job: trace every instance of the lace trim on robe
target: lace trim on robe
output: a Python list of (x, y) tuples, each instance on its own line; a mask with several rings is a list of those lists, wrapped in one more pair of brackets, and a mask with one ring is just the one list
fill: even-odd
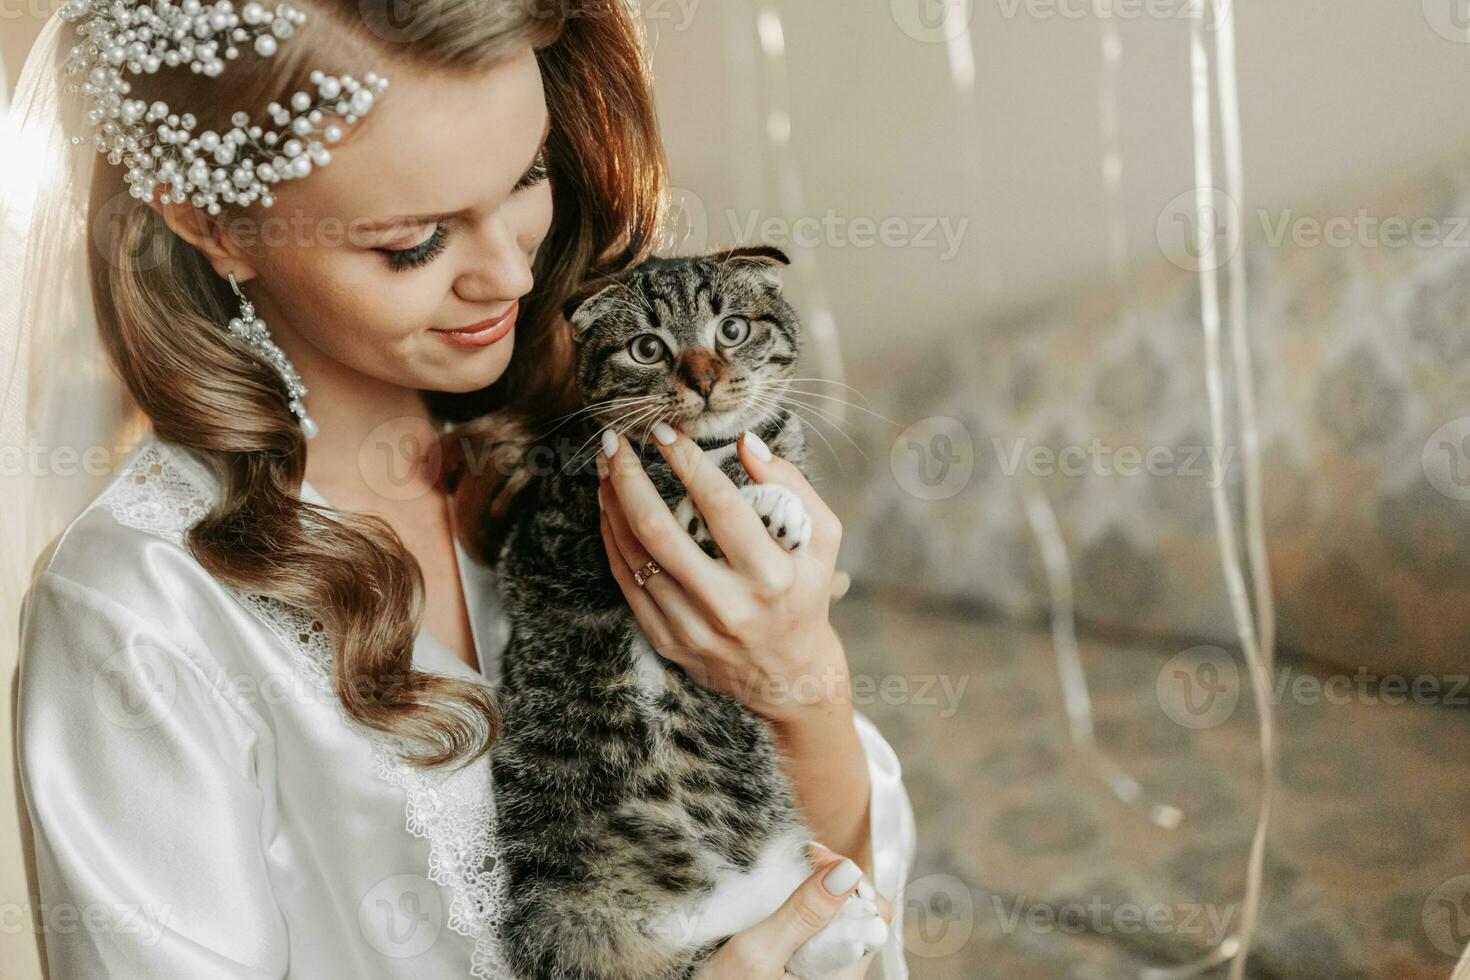
[[(471, 975), (484, 980), (498, 980), (512, 975), (498, 954), (495, 940), (498, 910), (504, 908), (502, 876), (497, 871), (493, 808), (486, 759), (453, 771), (420, 769), (404, 762), (399, 750), (405, 743), (401, 738), (361, 726), (349, 719), (338, 704), (344, 722), (364, 732), (372, 742), (375, 774), (405, 793), (406, 828), (413, 836), (429, 841), (428, 879), (446, 889), (451, 897), (448, 919), (449, 929), (474, 941)], [(154, 441), (142, 445), (97, 501), (121, 524), (143, 531), (183, 547), (186, 531), (208, 513), (218, 497), (216, 482), (208, 470), (185, 453)], [(337, 701), (332, 684), (333, 651), (322, 622), (309, 613), (270, 597), (224, 587), (293, 651), (298, 668), (333, 702)]]

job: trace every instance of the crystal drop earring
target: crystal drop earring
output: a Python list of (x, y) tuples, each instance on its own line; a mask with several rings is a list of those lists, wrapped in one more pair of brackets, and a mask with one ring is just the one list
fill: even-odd
[(254, 307), (242, 292), (233, 273), (228, 273), (228, 279), (232, 289), (241, 302), (241, 315), (229, 321), (230, 333), (241, 340), (263, 360), (279, 372), (287, 387), (290, 409), (299, 419), (304, 438), (310, 439), (317, 435), (318, 426), (307, 413), (302, 400), (308, 392), (296, 371), (284, 353), (271, 338), (264, 321), (255, 316)]

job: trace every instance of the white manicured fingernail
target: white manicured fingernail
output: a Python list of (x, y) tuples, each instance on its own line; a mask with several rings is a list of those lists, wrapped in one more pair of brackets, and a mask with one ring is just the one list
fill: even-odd
[(617, 436), (612, 430), (604, 430), (601, 437), (603, 454), (610, 458), (617, 452), (619, 444)]
[(756, 458), (762, 461), (770, 461), (772, 457), (771, 449), (754, 433), (748, 430), (743, 433), (743, 442)]
[(828, 893), (835, 896), (845, 894), (862, 878), (862, 870), (852, 861), (848, 858), (831, 871), (823, 880), (823, 886)]
[(656, 440), (660, 443), (666, 446), (672, 444), (676, 441), (677, 435), (674, 429), (664, 421), (658, 421), (653, 427), (652, 432)]

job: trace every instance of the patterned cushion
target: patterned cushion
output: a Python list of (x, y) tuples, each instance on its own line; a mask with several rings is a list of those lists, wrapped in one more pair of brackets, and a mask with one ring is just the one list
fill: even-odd
[[(1210, 457), (1197, 276), (1163, 259), (1131, 277), (1124, 306), (1112, 286), (1096, 286), (1025, 316), (978, 322), (935, 343), (896, 351), (877, 364), (859, 365), (852, 380), (870, 401), (853, 400), (887, 419), (852, 411), (842, 428), (868, 453), (855, 469), (824, 468), (846, 523), (844, 562), (859, 583), (1036, 616), (1044, 613), (1045, 579), (1021, 498), (1028, 480), (1044, 491), (1056, 512), (1073, 564), (1079, 618), (1091, 625), (1233, 641), (1208, 487), (1222, 470), (1233, 501), (1241, 500), (1239, 456)], [(1253, 244), (1248, 248), (1250, 324), (1264, 449), (1265, 515), (1283, 645), (1328, 660), (1381, 671), (1464, 670), (1470, 645), (1470, 248), (1470, 195), (1457, 175), (1433, 174), (1372, 201), (1355, 201), (1349, 215), (1433, 217), (1446, 236), (1441, 246), (1362, 241), (1349, 247)]]

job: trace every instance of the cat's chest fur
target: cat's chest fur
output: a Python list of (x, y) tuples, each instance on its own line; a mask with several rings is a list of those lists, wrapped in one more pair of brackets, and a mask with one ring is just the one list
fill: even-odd
[[(507, 830), (526, 851), (526, 874), (535, 878), (553, 850), (571, 874), (618, 879), (630, 890), (651, 885), (666, 898), (710, 887), (721, 867), (751, 868), (768, 838), (793, 823), (793, 804), (768, 727), (731, 696), (711, 691), (651, 650), (610, 572), (600, 531), (596, 477), (585, 471), (557, 471), (543, 478), (533, 503), (515, 527), (502, 554), (502, 588), (513, 633), (504, 660), (501, 693), (503, 730), (492, 754), (499, 806), (515, 815)], [(666, 463), (645, 457), (645, 469), (668, 502), (684, 494)], [(709, 456), (731, 473), (730, 451)], [(563, 829), (570, 821), (584, 829), (572, 842)]]

